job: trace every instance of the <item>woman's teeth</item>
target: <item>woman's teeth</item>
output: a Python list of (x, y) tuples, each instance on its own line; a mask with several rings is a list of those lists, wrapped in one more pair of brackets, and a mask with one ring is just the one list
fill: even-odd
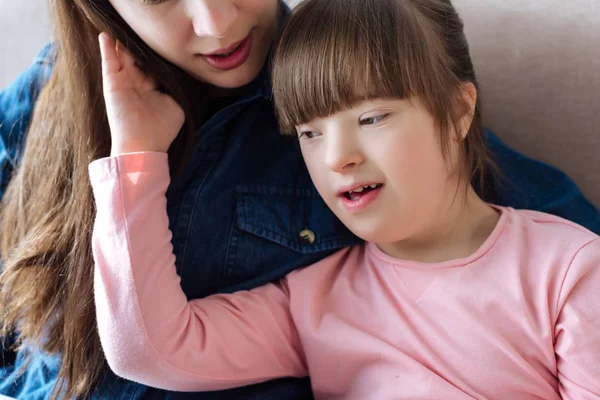
[(229, 56), (239, 49), (239, 48), (241, 44), (239, 45), (231, 51), (227, 53), (220, 54), (216, 54), (215, 56), (224, 58)]

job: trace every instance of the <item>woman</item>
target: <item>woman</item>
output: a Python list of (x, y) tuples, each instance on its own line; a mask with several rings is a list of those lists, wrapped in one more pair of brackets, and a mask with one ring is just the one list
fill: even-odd
[[(168, 153), (173, 175), (168, 194), (168, 213), (178, 271), (186, 297), (193, 299), (215, 293), (248, 289), (279, 278), (296, 268), (315, 262), (356, 240), (327, 209), (310, 182), (294, 141), (279, 134), (270, 99), (267, 55), (287, 10), (278, 0), (57, 0), (52, 4), (56, 17), (57, 44), (0, 96), (3, 159), (2, 184), (10, 183), (3, 196), (0, 228), (3, 270), (0, 280), (4, 337), (15, 337), (24, 344), (13, 366), (4, 367), (0, 392), (20, 398), (72, 397), (115, 398), (179, 398), (185, 395), (157, 391), (115, 378), (105, 367), (95, 326), (92, 289), (93, 271), (90, 242), (94, 208), (86, 169), (89, 161), (110, 155), (110, 133), (102, 97), (100, 57), (96, 36), (105, 30), (132, 52), (131, 62), (136, 62), (184, 109), (184, 116), (164, 108), (142, 111), (164, 115), (165, 125), (185, 116), (185, 125)], [(523, 189), (516, 194), (499, 186), (486, 197), (491, 202), (552, 212), (600, 231), (600, 216), (562, 173), (510, 151), (490, 134), (488, 143), (508, 181)], [(192, 394), (192, 398), (247, 399), (303, 399), (311, 396), (307, 380), (284, 380), (228, 392)], [(18, 377), (19, 368), (29, 361), (25, 375)]]

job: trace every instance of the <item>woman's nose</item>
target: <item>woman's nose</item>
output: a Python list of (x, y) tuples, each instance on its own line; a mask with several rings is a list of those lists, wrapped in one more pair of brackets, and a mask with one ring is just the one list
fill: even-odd
[(230, 0), (189, 0), (187, 3), (188, 12), (192, 20), (194, 31), (197, 36), (204, 37), (212, 37), (223, 38), (231, 31), (234, 24), (237, 21), (239, 12), (238, 8), (234, 1)]

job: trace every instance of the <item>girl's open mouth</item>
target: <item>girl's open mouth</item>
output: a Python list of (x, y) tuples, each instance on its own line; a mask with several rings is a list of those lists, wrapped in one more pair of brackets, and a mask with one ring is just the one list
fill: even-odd
[(344, 195), (348, 200), (357, 201), (370, 192), (378, 189), (382, 187), (384, 185), (380, 184), (372, 184), (374, 185), (369, 185), (358, 188), (351, 191), (345, 192)]
[(347, 210), (351, 212), (357, 212), (364, 209), (378, 198), (383, 189), (384, 185), (382, 184), (370, 184), (347, 191), (341, 193), (340, 196), (342, 203)]

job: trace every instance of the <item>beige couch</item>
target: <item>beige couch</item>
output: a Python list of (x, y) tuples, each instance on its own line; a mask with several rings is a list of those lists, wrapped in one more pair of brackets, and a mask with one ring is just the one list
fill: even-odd
[(596, 206), (600, 208), (600, 0), (453, 0), (463, 17), (483, 92), (486, 124), (498, 133), (508, 144), (526, 154), (559, 167), (570, 175)]
[[(600, 35), (600, 0), (453, 0), (464, 18), (473, 56), (482, 86), (485, 107), (486, 123), (509, 144), (521, 152), (559, 167), (568, 173), (595, 204), (600, 207)], [(0, 87), (12, 79), (18, 70), (24, 67), (47, 37), (47, 28), (44, 17), (44, 0), (0, 0), (0, 42), (3, 53), (0, 62)]]

